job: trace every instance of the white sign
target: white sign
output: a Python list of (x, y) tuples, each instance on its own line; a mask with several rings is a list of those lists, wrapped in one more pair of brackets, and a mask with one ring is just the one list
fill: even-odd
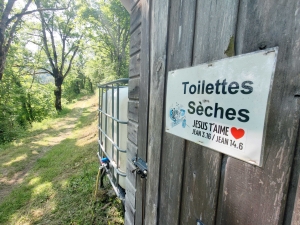
[(217, 151), (256, 165), (262, 166), (262, 154), (264, 146), (265, 127), (270, 92), (272, 88), (273, 76), (275, 70), (278, 48), (274, 48), (265, 50), (224, 59), (210, 63), (203, 64), (193, 67), (168, 72), (166, 104), (166, 132), (173, 134)]

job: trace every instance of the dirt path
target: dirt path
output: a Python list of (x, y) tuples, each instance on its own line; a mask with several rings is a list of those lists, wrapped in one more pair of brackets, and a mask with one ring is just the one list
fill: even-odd
[(22, 183), (28, 174), (28, 173), (34, 166), (36, 161), (40, 158), (44, 156), (46, 152), (50, 151), (53, 147), (60, 144), (64, 140), (68, 138), (71, 134), (76, 125), (77, 121), (86, 105), (87, 98), (83, 98), (83, 99), (75, 103), (72, 110), (66, 117), (53, 120), (48, 129), (42, 130), (36, 134), (26, 139), (24, 142), (16, 143), (6, 149), (0, 151), (0, 205), (4, 198), (10, 194), (14, 187)]

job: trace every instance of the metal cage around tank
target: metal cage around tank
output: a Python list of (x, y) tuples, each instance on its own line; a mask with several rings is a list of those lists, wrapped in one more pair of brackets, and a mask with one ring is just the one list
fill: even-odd
[[(128, 123), (128, 119), (121, 118), (121, 114), (125, 113), (127, 118), (127, 113), (128, 97), (127, 98), (127, 102), (125, 102), (126, 107), (120, 108), (120, 92), (126, 92), (129, 79), (123, 78), (98, 86), (99, 90), (98, 129), (98, 138), (99, 148), (97, 154), (103, 171), (107, 176), (115, 191), (118, 197), (124, 200), (125, 198), (125, 183), (126, 171), (120, 167), (126, 168), (126, 165), (121, 165), (122, 161), (120, 160), (126, 158), (126, 153), (127, 151), (123, 143), (123, 148), (121, 148), (120, 139), (120, 130), (125, 130), (120, 126), (127, 126)], [(126, 128), (126, 140), (127, 138), (127, 127)], [(120, 179), (123, 184), (120, 185)]]

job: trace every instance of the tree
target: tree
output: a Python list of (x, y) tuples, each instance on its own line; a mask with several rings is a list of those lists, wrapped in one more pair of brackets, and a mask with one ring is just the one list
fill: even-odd
[[(62, 12), (51, 12), (39, 11), (40, 18), (41, 24), (41, 28), (43, 45), (43, 49), (48, 59), (50, 65), (46, 67), (39, 68), (47, 72), (53, 76), (55, 80), (55, 84), (56, 88), (54, 91), (55, 99), (55, 107), (58, 112), (62, 110), (61, 102), (62, 90), (62, 85), (64, 80), (70, 72), (73, 60), (79, 48), (80, 41), (82, 37), (79, 34), (78, 28), (76, 26), (76, 6), (73, 1), (70, 1), (67, 9)], [(43, 3), (47, 7), (52, 7), (56, 8), (61, 7), (66, 7), (66, 3), (62, 1), (63, 2), (58, 3), (57, 1), (46, 1), (36, 0), (35, 3), (39, 9)]]
[(52, 83), (44, 84), (39, 83), (39, 74), (38, 65), (45, 62), (44, 57), (40, 50), (33, 52), (29, 50), (26, 46), (28, 39), (23, 36), (16, 36), (7, 55), (6, 66), (4, 72), (5, 75), (0, 84), (0, 143), (1, 143), (13, 140), (24, 133), (24, 131), (30, 126), (32, 122), (40, 121), (47, 117), (55, 115), (55, 111), (53, 105), (54, 99), (52, 93), (54, 85)]
[[(101, 68), (95, 68), (99, 71), (107, 70), (107, 76), (112, 68), (116, 78), (124, 77), (128, 77), (129, 53), (129, 40), (130, 35), (129, 31), (130, 25), (130, 16), (119, 0), (82, 0), (81, 15), (82, 18), (85, 22), (87, 27), (89, 27), (89, 36), (91, 40), (93, 50), (95, 51), (94, 55), (97, 57), (97, 61)], [(97, 75), (101, 75), (101, 73)]]
[(13, 7), (16, 1), (17, 0), (10, 0), (5, 4), (7, 5), (4, 5), (4, 1), (1, 1), (0, 6), (1, 19), (0, 24), (0, 80), (2, 80), (4, 70), (6, 61), (7, 54), (15, 34), (17, 27), (20, 23), (23, 15), (28, 14), (27, 10), (32, 1), (33, 0), (28, 0), (21, 12), (17, 13), (17, 11), (14, 15), (10, 15), (16, 10), (13, 10)]
[[(0, 2), (0, 143), (13, 140), (21, 134), (35, 121), (40, 121), (47, 117), (53, 116), (61, 110), (62, 86), (64, 90), (63, 98), (70, 101), (79, 96), (94, 92), (93, 83), (100, 82), (128, 76), (128, 62), (129, 56), (128, 52), (129, 34), (129, 15), (118, 0), (33, 0), (7, 0)], [(74, 3), (84, 3), (79, 6)], [(84, 37), (85, 42), (80, 41)], [(55, 103), (56, 112), (53, 105)]]
[(0, 82), (2, 79), (6, 63), (7, 55), (18, 28), (22, 21), (23, 16), (26, 15), (31, 14), (38, 11), (40, 12), (50, 10), (52, 11), (57, 10), (63, 10), (58, 8), (40, 8), (33, 10), (27, 10), (33, 1), (31, 0), (24, 1), (25, 5), (21, 8), (15, 7), (16, 0), (8, 0), (5, 5), (3, 0), (0, 3)]

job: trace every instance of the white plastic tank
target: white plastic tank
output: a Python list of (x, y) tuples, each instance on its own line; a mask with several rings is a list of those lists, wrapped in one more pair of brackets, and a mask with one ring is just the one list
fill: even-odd
[[(102, 123), (101, 127), (103, 131), (107, 130), (106, 131), (107, 136), (122, 150), (127, 150), (127, 124), (119, 123), (119, 132), (117, 132), (117, 122), (109, 117), (107, 117), (102, 113)], [(118, 152), (117, 148), (113, 145), (111, 141), (107, 139), (103, 133), (101, 135), (102, 144), (108, 156), (113, 162), (111, 160), (111, 164), (116, 167), (118, 167), (118, 170), (126, 175), (126, 168), (127, 158), (126, 153), (119, 152), (119, 160), (117, 165), (117, 156)], [(114, 90), (114, 113), (112, 107), (113, 102), (112, 95), (112, 89), (108, 89), (107, 93), (103, 93), (102, 102), (102, 111), (115, 118), (117, 118), (117, 87)], [(119, 87), (119, 116), (118, 120), (123, 121), (128, 121), (128, 87)], [(125, 180), (126, 177), (119, 175), (119, 184), (122, 188), (126, 189)], [(118, 171), (114, 170), (114, 175), (117, 179), (117, 172)], [(117, 140), (118, 135), (119, 137), (119, 146)], [(106, 94), (107, 96), (107, 106), (106, 103)]]

